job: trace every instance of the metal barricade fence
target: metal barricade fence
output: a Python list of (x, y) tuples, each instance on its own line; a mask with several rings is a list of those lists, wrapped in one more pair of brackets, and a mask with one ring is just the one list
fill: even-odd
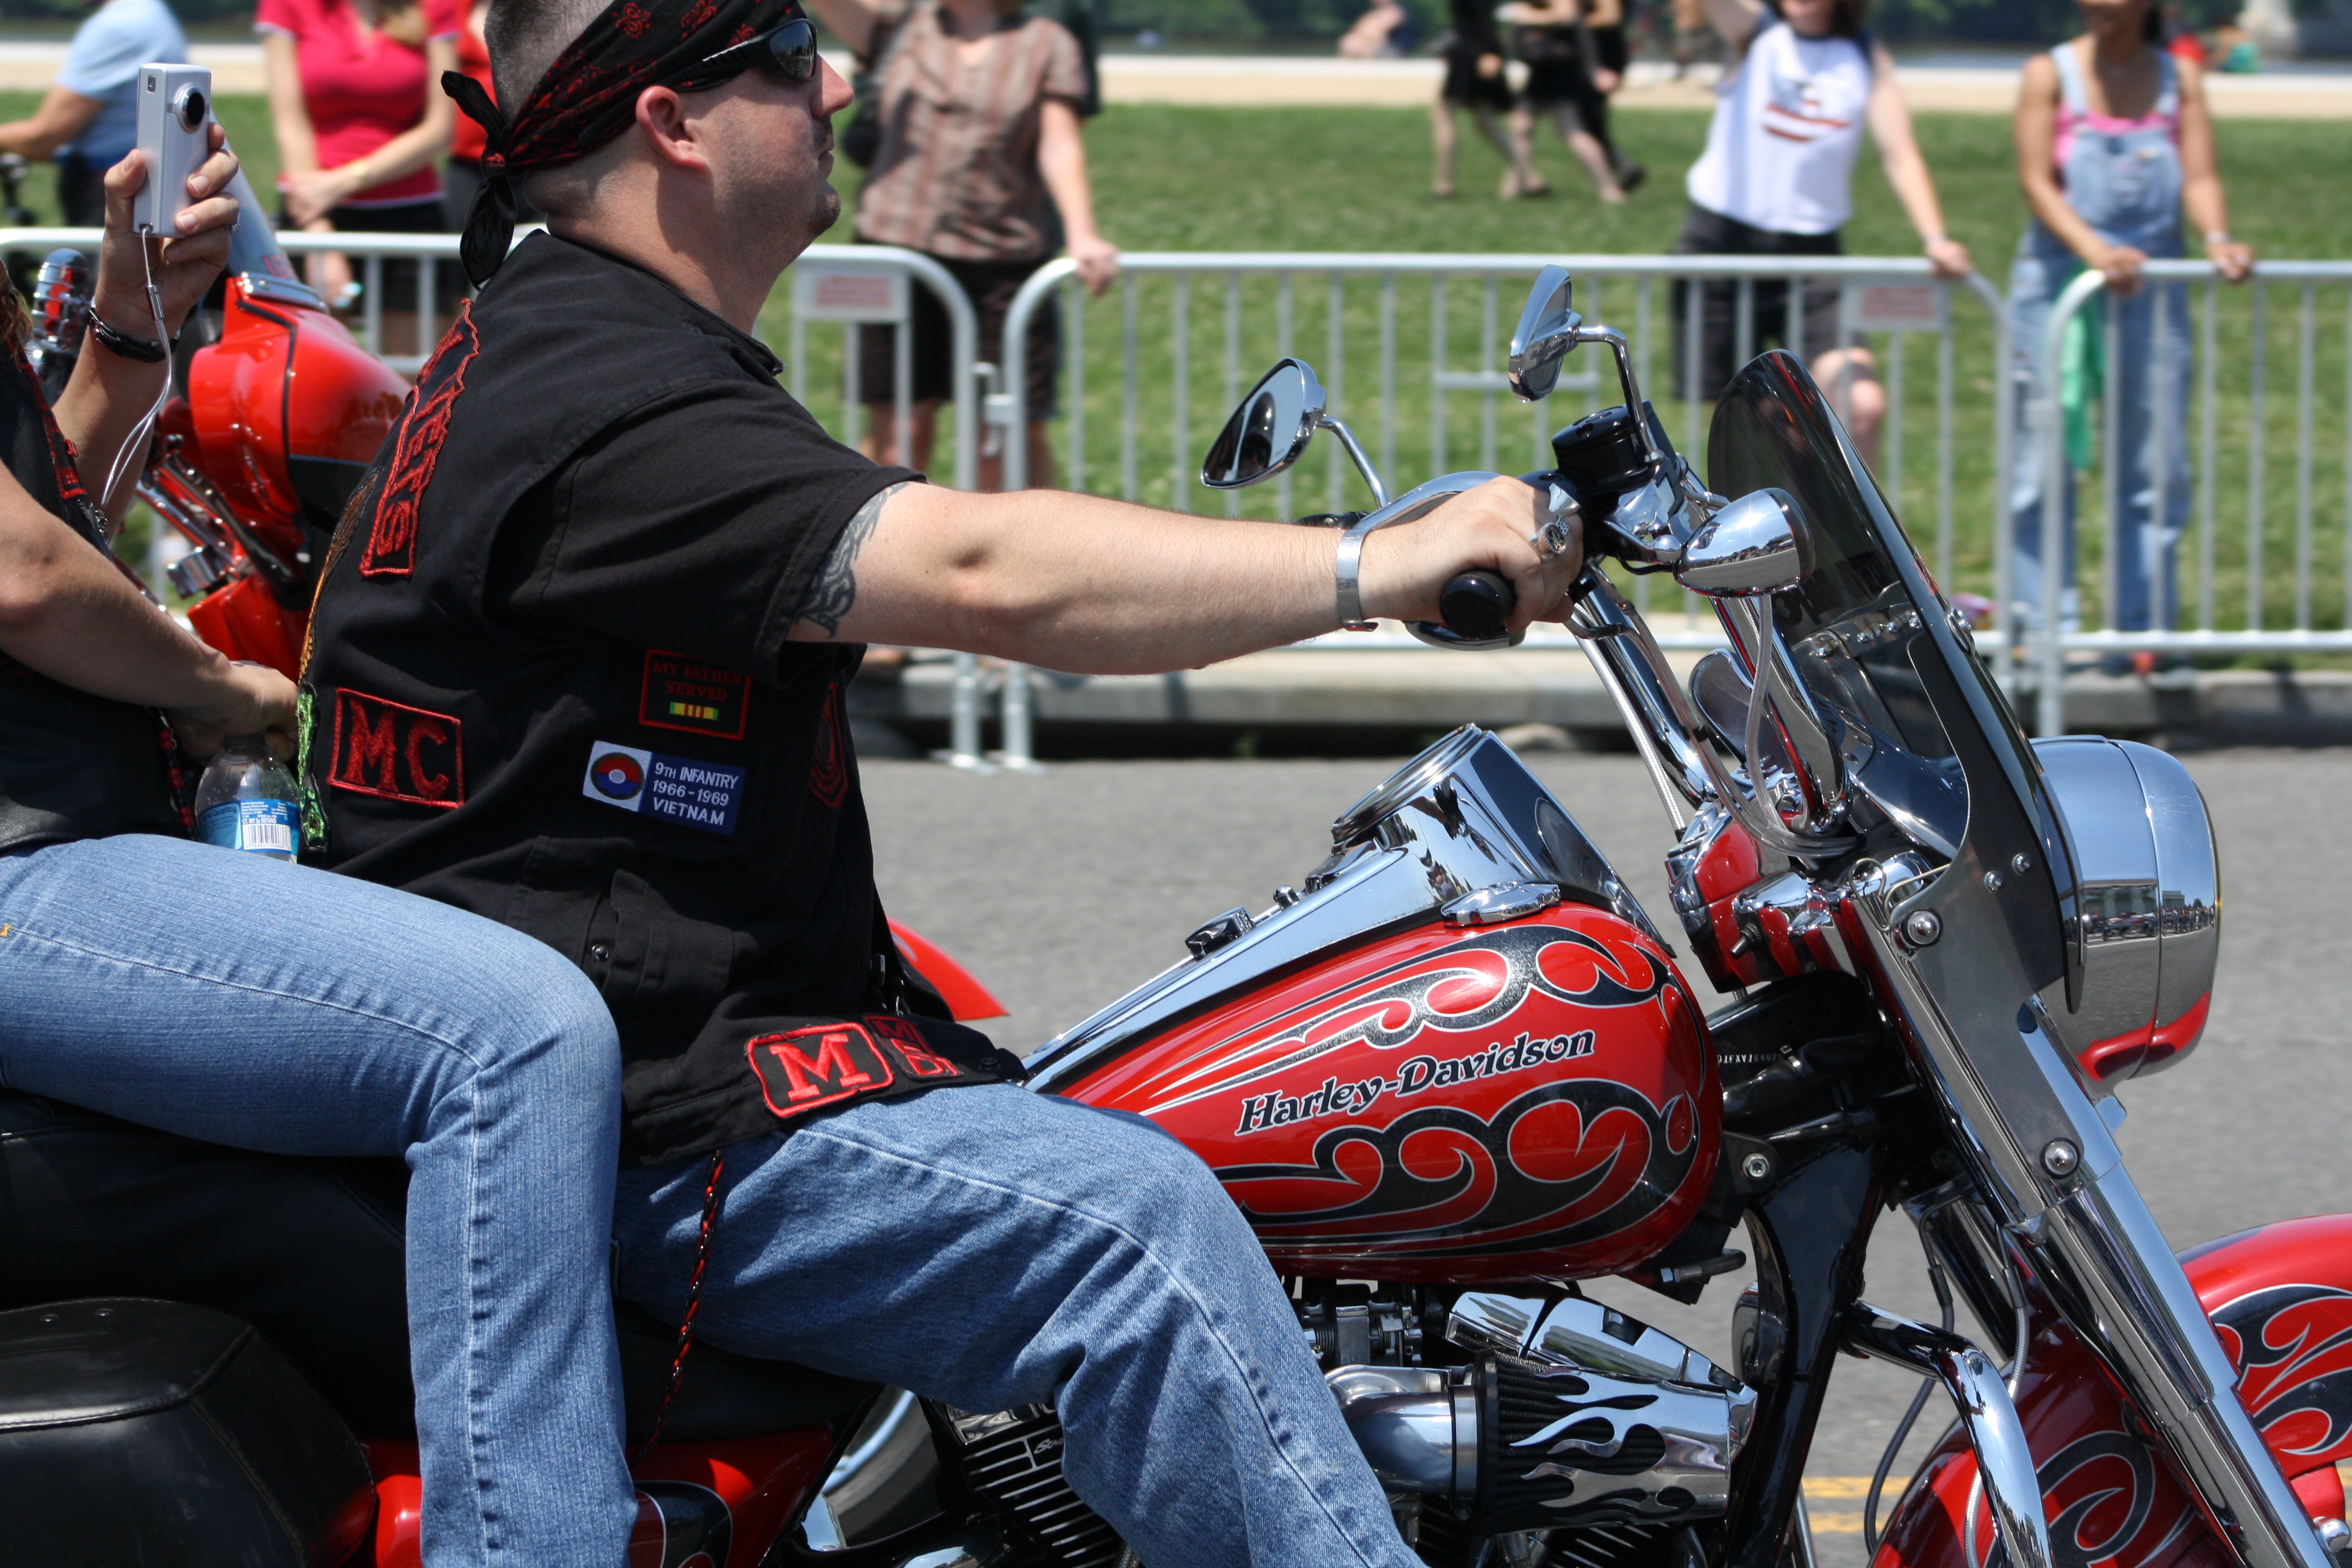
[[(2244, 285), (2226, 285), (2206, 262), (2149, 261), (2136, 298), (2118, 299), (2096, 271), (2079, 274), (2052, 300), (2040, 342), (2018, 346), (2032, 357), (2029, 404), (2021, 422), (2033, 444), (2012, 500), (2037, 552), (2012, 571), (2006, 548), (2000, 582), (2019, 634), (2013, 652), (2032, 658), (2040, 732), (2064, 731), (2063, 677), (2069, 653), (2352, 653), (2352, 262), (2263, 262)], [(2343, 396), (2340, 416), (2323, 429), (2317, 406), (2323, 390)], [(2293, 364), (2293, 396), (2281, 396), (2282, 366)], [(2327, 539), (2329, 517), (2340, 517), (2341, 538)]]
[[(2006, 302), (1982, 277), (1947, 282), (1916, 258), (1136, 252), (1098, 314), (1116, 312), (1116, 333), (1088, 332), (1089, 308), (1066, 259), (1040, 268), (1011, 306), (1002, 360), (1018, 368), (1051, 309), (1063, 322), (1061, 475), (1030, 475), (1026, 377), (979, 363), (976, 317), (956, 279), (932, 258), (890, 247), (818, 245), (803, 252), (760, 327), (786, 340), (789, 385), (824, 418), (811, 325), (840, 323), (838, 436), (856, 442), (862, 415), (859, 328), (890, 326), (899, 461), (908, 451), (913, 288), (940, 299), (950, 325), (952, 481), (974, 488), (983, 445), (1002, 441), (1007, 487), (1043, 481), (1192, 510), (1212, 496), (1226, 514), (1293, 515), (1314, 461), (1247, 495), (1197, 488), (1199, 450), (1260, 367), (1295, 351), (1318, 365), (1333, 415), (1354, 422), (1391, 482), (1454, 465), (1512, 469), (1503, 360), (1522, 284), (1552, 261), (1571, 269), (1582, 314), (1626, 331), (1644, 391), (1687, 452), (1701, 457), (1709, 402), (1682, 395), (1700, 368), (1699, 289), (1686, 289), (1675, 321), (1673, 286), (1722, 280), (1734, 288), (1734, 362), (1801, 330), (1806, 282), (1840, 287), (1839, 342), (1873, 347), (1887, 402), (1877, 475), (1946, 592), (1984, 592), (1991, 602), (1989, 653), (2015, 696), (2032, 689), (2038, 731), (2063, 731), (2063, 676), (2071, 655), (2352, 652), (2352, 262), (2264, 262), (2243, 287), (2222, 285), (2206, 262), (2150, 261), (2142, 307), (2115, 299), (2095, 272), (2077, 275), (2049, 305), (2045, 330), (2011, 357)], [(447, 320), (443, 283), (458, 267), (457, 236), (286, 233), (278, 237), (290, 256), (341, 251), (364, 286), (354, 335), (395, 368), (413, 375)], [(1559, 394), (1528, 415), (1526, 468), (1548, 467), (1550, 430), (1619, 396), (1598, 360), (1562, 377)], [(1661, 577), (1641, 577), (1633, 590), (1667, 648), (1720, 646), (1712, 614)], [(958, 655), (948, 761), (980, 769), (987, 676), (976, 658)], [(1001, 673), (1004, 764), (1033, 767), (1029, 672), (1014, 664)], [(0, 227), (0, 251), (97, 250), (96, 229)], [(1321, 458), (1319, 506), (1333, 512), (1367, 499), (1335, 441)], [(1401, 632), (1320, 637), (1300, 647), (1419, 647)], [(1417, 352), (1408, 342), (1406, 289), (1423, 290), (1428, 336)], [(2158, 520), (2120, 542), (2111, 526), (2120, 505)], [(414, 294), (390, 298), (386, 267), (415, 262)], [(386, 342), (387, 318), (413, 313), (419, 326), (407, 343)], [(1146, 328), (1145, 294), (1165, 289), (1164, 328)], [(2147, 606), (2117, 625), (2118, 595), (2138, 591)], [(1370, 363), (1373, 385), (1350, 402), (1351, 368)], [(2018, 557), (2033, 527), (2063, 546)], [(1562, 629), (1537, 627), (1529, 643), (1572, 644)], [(1776, 286), (1787, 300), (1776, 321), (1759, 303)], [(2323, 420), (2319, 401), (2341, 389), (2341, 415)], [(1982, 312), (1955, 311), (1954, 293), (1973, 296)], [(1909, 362), (1933, 355), (1926, 379)]]
[[(1549, 468), (1551, 431), (1585, 413), (1622, 400), (1612, 371), (1597, 357), (1563, 376), (1554, 398), (1528, 411), (1524, 437), (1505, 434), (1507, 341), (1527, 284), (1542, 266), (1558, 263), (1574, 275), (1580, 312), (1626, 331), (1643, 393), (1701, 467), (1710, 399), (1679, 395), (1700, 380), (1702, 288), (1684, 289), (1676, 321), (1675, 285), (1721, 282), (1732, 289), (1734, 364), (1772, 340), (1802, 342), (1808, 284), (1838, 288), (1838, 344), (1874, 347), (1887, 403), (1878, 473), (1947, 586), (1993, 577), (1987, 531), (1971, 528), (1965, 555), (1956, 514), (1956, 474), (1963, 470), (1996, 533), (2011, 426), (2008, 320), (2000, 294), (1980, 277), (1946, 281), (1919, 258), (1433, 254), (1130, 253), (1106, 310), (1117, 312), (1116, 349), (1101, 353), (1069, 260), (1050, 262), (1027, 281), (1010, 308), (1004, 336), (1005, 390), (986, 399), (991, 442), (1003, 441), (1007, 488), (1038, 480), (1192, 510), (1211, 497), (1229, 515), (1292, 516), (1315, 459), (1248, 495), (1198, 488), (1200, 450), (1263, 366), (1294, 352), (1317, 365), (1333, 416), (1349, 418), (1397, 491), (1475, 451), (1475, 466), (1501, 471)], [(1063, 335), (1062, 475), (1031, 476), (1025, 436), (1029, 341), (1055, 318)], [(1644, 575), (1633, 589), (1666, 647), (1714, 647), (1723, 641), (1712, 611), (1665, 579)], [(1003, 677), (1003, 758), (1013, 766), (1029, 766), (1032, 737), (1029, 673), (1015, 664)], [(1370, 502), (1336, 441), (1322, 457), (1320, 510)], [(1332, 635), (1301, 647), (1421, 647), (1402, 632)], [(1425, 305), (1428, 338), (1418, 353), (1403, 341), (1408, 311)], [(1165, 287), (1164, 327), (1146, 329), (1143, 293)], [(1921, 349), (1932, 356), (1929, 398), (1917, 395), (1911, 361)], [(1564, 628), (1537, 627), (1528, 643), (1574, 645)], [(1964, 405), (1958, 386), (1962, 363), (1980, 395)], [(1166, 420), (1164, 447), (1149, 433), (1147, 411)], [(1981, 312), (1955, 311), (1954, 293), (1973, 297)], [(1115, 362), (1113, 387), (1099, 384), (1104, 360)], [(1213, 374), (1219, 389), (1205, 395), (1196, 383)]]

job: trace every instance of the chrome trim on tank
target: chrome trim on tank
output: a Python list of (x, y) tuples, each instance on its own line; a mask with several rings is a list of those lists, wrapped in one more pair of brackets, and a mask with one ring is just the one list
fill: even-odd
[(1507, 923), (1556, 906), (1561, 901), (1559, 887), (1549, 883), (1506, 882), (1481, 889), (1449, 901), (1440, 911), (1447, 924), (1460, 928), (1473, 928)]
[(1605, 909), (1633, 924), (1669, 953), (1673, 951), (1573, 818), (1506, 744), (1484, 730), (1466, 725), (1441, 740), (1366, 795), (1333, 825), (1333, 855), (1305, 881), (1306, 892), (1288, 904), (1279, 900), (1237, 933), (1171, 968), (1040, 1048), (1028, 1058), (1034, 1089), (1055, 1093), (1139, 1041), (1293, 969), (1316, 955), (1379, 934), (1440, 919), (1446, 906), (1515, 884), (1558, 889), (1561, 898)]
[(249, 270), (239, 274), (239, 281), (250, 297), (273, 302), (303, 306), (318, 310), (326, 309), (323, 298), (306, 284), (291, 277), (279, 277), (269, 273)]

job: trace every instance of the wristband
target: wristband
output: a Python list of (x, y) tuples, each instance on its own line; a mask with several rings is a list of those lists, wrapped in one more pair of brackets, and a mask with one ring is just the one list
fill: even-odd
[(1948, 235), (1938, 233), (1924, 237), (1922, 244), (1923, 249), (1932, 247), (1937, 245), (1948, 242)]
[(1360, 596), (1360, 574), (1361, 548), (1369, 531), (1360, 521), (1343, 531), (1339, 542), (1336, 564), (1336, 605), (1341, 629), (1362, 631), (1374, 629), (1374, 624), (1365, 617)]
[(2209, 246), (2232, 243), (2232, 237), (2230, 232), (2226, 230), (2207, 231), (2204, 237), (2204, 242)]
[(103, 320), (93, 311), (89, 319), (90, 332), (101, 345), (118, 356), (143, 363), (163, 363), (166, 357), (166, 350), (161, 343), (127, 335)]

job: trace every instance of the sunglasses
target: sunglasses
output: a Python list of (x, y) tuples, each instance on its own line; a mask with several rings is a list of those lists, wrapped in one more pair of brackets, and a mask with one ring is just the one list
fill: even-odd
[(668, 84), (680, 92), (709, 89), (756, 66), (782, 81), (804, 82), (816, 76), (819, 59), (814, 24), (803, 16), (788, 20), (768, 33), (732, 46), (688, 67)]

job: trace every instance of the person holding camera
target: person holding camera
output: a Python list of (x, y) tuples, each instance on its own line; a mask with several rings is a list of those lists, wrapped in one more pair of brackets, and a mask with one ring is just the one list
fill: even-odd
[[(406, 1162), (407, 1301), (422, 1471), (424, 1555), (436, 1568), (620, 1568), (635, 1510), (623, 1456), (618, 1357), (604, 1263), (620, 1126), (618, 1041), (597, 993), (562, 956), (491, 921), (356, 879), (189, 839), (196, 763), (232, 737), (267, 735), (287, 755), (299, 725), (296, 688), (275, 669), (234, 662), (176, 626), (111, 552), (104, 479), (165, 389), (165, 342), (223, 270), (238, 203), (226, 193), (237, 167), (215, 124), (169, 238), (142, 238), (131, 226), (146, 157), (136, 150), (109, 172), (89, 342), (52, 413), (25, 359), (26, 303), (10, 290), (0, 364), (0, 1084), (182, 1136), (287, 1155), (388, 1155)], [(149, 1273), (140, 1294), (173, 1293)]]

